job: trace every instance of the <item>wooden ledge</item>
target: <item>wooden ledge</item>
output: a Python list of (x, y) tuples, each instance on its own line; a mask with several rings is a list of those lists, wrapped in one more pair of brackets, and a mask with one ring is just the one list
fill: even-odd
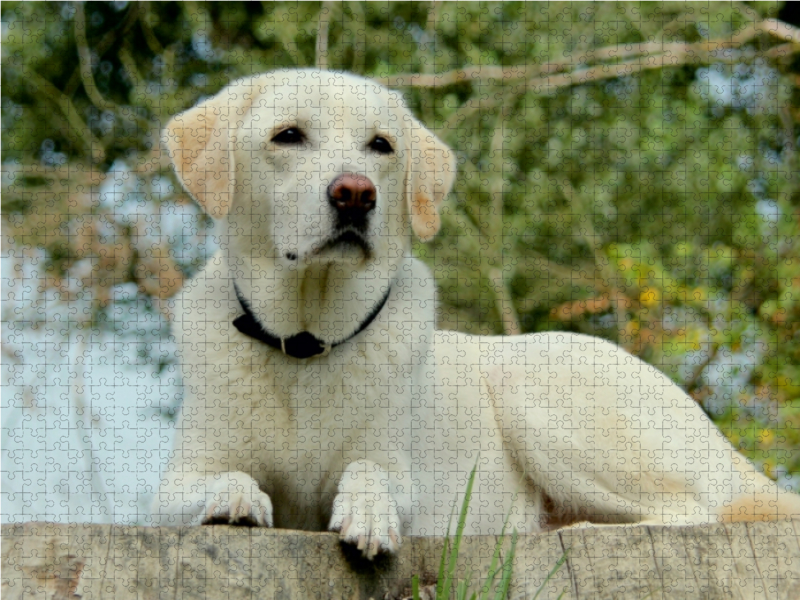
[[(2, 599), (143, 599), (156, 598), (199, 599), (258, 598), (300, 600), (315, 598), (395, 600), (410, 594), (410, 576), (419, 574), (423, 583), (434, 583), (443, 544), (442, 538), (407, 538), (398, 557), (380, 557), (374, 564), (364, 560), (351, 548), (342, 546), (335, 534), (220, 526), (184, 528), (35, 523), (2, 525)], [(800, 598), (800, 542), (797, 535), (798, 521), (684, 527), (622, 526), (563, 530), (519, 537), (510, 598), (532, 598), (566, 549), (570, 549), (566, 563), (549, 579), (538, 598), (568, 598), (611, 599)], [(462, 577), (471, 572), (475, 586), (488, 570), (496, 537), (475, 537), (463, 539), (457, 572)]]

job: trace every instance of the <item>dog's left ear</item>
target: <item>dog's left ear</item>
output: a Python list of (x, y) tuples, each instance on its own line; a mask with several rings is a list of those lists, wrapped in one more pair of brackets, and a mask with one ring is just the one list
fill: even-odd
[(412, 228), (420, 240), (427, 241), (433, 238), (440, 228), (439, 206), (452, 188), (456, 172), (456, 158), (453, 152), (431, 132), (416, 122), (411, 129), (411, 150), (407, 165), (406, 193)]
[(177, 174), (183, 186), (209, 215), (215, 218), (222, 218), (229, 212), (232, 203), (235, 184), (235, 166), (233, 156), (233, 147), (239, 123), (252, 103), (253, 93), (252, 86), (240, 81), (226, 87), (215, 96), (172, 118), (165, 129), (164, 138)]

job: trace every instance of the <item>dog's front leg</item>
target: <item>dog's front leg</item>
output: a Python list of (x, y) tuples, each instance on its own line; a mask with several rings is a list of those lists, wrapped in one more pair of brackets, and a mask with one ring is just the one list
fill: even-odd
[(372, 559), (379, 551), (384, 550), (394, 553), (398, 551), (401, 543), (400, 524), (397, 504), (391, 492), (390, 474), (378, 464), (369, 460), (359, 460), (350, 463), (344, 471), (338, 486), (338, 492), (334, 500), (332, 517), (329, 526), (329, 530), (340, 531), (340, 537), (343, 541), (356, 544), (367, 558)]

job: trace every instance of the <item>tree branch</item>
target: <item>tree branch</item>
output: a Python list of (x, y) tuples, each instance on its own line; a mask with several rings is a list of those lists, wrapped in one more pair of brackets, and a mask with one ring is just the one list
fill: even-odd
[[(109, 50), (117, 39), (125, 36), (130, 29), (135, 23), (139, 15), (138, 10), (138, 4), (132, 3), (125, 18), (119, 27), (106, 32), (100, 40), (94, 47), (94, 51), (100, 58)], [(63, 92), (68, 98), (72, 98), (77, 88), (81, 81), (81, 70), (80, 65), (74, 69)]]
[(90, 100), (98, 109), (116, 112), (116, 108), (114, 104), (106, 100), (99, 92), (93, 77), (91, 52), (88, 46), (86, 34), (86, 24), (84, 7), (83, 3), (79, 2), (75, 4), (76, 8), (75, 23), (75, 36), (78, 48), (81, 78), (87, 94)]
[(521, 334), (521, 329), (518, 317), (515, 310), (509, 289), (504, 280), (503, 275), (501, 270), (497, 268), (492, 268), (488, 274), (490, 281), (492, 281), (497, 301), (496, 306), (503, 323), (504, 335), (517, 335)]
[(316, 44), (316, 67), (322, 70), (328, 69), (328, 49), (329, 23), (333, 10), (333, 2), (329, 1), (324, 1), (319, 14), (318, 25), (318, 30)]
[(580, 58), (582, 63), (623, 59), (637, 57), (642, 59), (607, 65), (597, 65), (570, 71), (576, 61), (566, 61), (536, 65), (521, 65), (508, 67), (490, 66), (470, 66), (437, 74), (400, 74), (376, 79), (385, 85), (397, 87), (442, 87), (468, 81), (499, 80), (508, 83), (527, 79), (528, 90), (546, 85), (547, 91), (576, 84), (628, 75), (645, 70), (701, 62), (735, 62), (742, 59), (742, 55), (726, 56), (722, 54), (723, 50), (738, 48), (758, 34), (767, 34), (794, 45), (800, 45), (800, 29), (774, 19), (767, 19), (761, 22), (749, 25), (728, 38), (695, 43), (674, 43), (652, 42), (637, 44), (621, 44), (582, 53)]
[(715, 343), (711, 343), (711, 349), (707, 356), (702, 360), (700, 364), (696, 366), (683, 386), (687, 393), (693, 392), (698, 387), (702, 375), (705, 369), (714, 361), (717, 356), (719, 348), (719, 345)]
[(35, 88), (40, 97), (47, 98), (56, 104), (66, 119), (69, 126), (66, 134), (86, 150), (94, 164), (103, 162), (105, 158), (105, 150), (101, 142), (93, 136), (90, 129), (80, 117), (78, 111), (68, 97), (60, 91), (46, 79), (33, 71), (29, 71), (26, 76), (26, 81)]
[(154, 18), (153, 17), (148, 1), (142, 0), (139, 4), (141, 11), (139, 18), (140, 25), (147, 44), (151, 51), (156, 55), (161, 55), (164, 51), (154, 32), (150, 21)]
[(470, 66), (437, 74), (401, 74), (375, 79), (386, 86), (398, 87), (442, 87), (467, 81), (500, 79), (506, 81), (522, 80), (528, 77), (538, 75), (544, 71), (540, 66), (523, 66), (503, 67), (497, 66)]

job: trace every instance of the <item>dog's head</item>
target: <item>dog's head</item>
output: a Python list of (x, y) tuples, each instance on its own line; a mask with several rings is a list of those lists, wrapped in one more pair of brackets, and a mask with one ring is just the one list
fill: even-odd
[(238, 81), (171, 120), (166, 129), (166, 142), (181, 183), (211, 217), (227, 221), (225, 244), (232, 253), (302, 266), (324, 262), (350, 263), (363, 266), (373, 261), (393, 261), (408, 252), (411, 229), (422, 240), (433, 238), (440, 226), (438, 207), (451, 188), (455, 174), (454, 154), (410, 114), (399, 95), (369, 80), (343, 73), (311, 70), (282, 70)]

